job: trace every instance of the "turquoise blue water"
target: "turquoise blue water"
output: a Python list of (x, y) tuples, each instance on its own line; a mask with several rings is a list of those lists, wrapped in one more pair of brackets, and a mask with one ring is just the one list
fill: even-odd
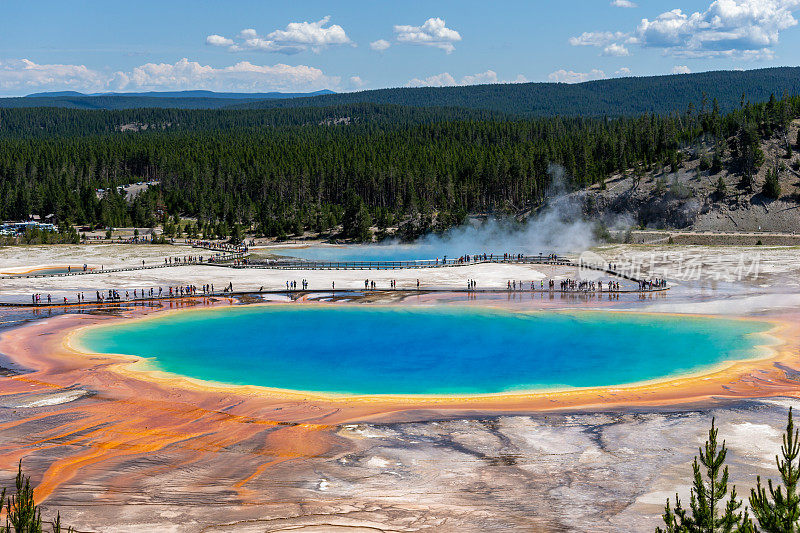
[(78, 341), (90, 351), (128, 354), (151, 358), (154, 368), (205, 380), (319, 392), (362, 394), (454, 394), (495, 393), (518, 389), (619, 385), (693, 371), (724, 361), (753, 357), (753, 346), (764, 343), (764, 337), (753, 334), (769, 330), (769, 324), (744, 321), (593, 312), (572, 313), (550, 312), (522, 313), (470, 308), (403, 308), (323, 306), (244, 307), (186, 312), (109, 327), (89, 328)]

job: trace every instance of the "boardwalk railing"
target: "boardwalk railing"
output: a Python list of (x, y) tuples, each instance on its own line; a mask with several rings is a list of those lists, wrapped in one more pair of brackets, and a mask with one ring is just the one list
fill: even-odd
[(461, 259), (447, 260), (379, 261), (322, 261), (291, 259), (283, 259), (256, 261), (248, 260), (246, 264), (234, 265), (226, 265), (232, 268), (247, 269), (304, 270), (387, 270), (441, 268), (465, 266), (481, 264), (535, 264), (557, 266), (566, 266), (597, 271), (613, 276), (636, 282), (640, 282), (645, 280), (634, 275), (612, 269), (610, 266), (594, 264), (582, 261), (575, 262), (565, 258), (553, 255), (535, 255), (531, 256), (490, 256), (477, 258), (469, 261)]
[(206, 293), (186, 294), (166, 294), (132, 298), (108, 298), (98, 301), (94, 298), (80, 302), (70, 300), (66, 303), (59, 303), (57, 297), (51, 302), (0, 302), (0, 307), (18, 307), (31, 308), (95, 306), (154, 303), (162, 301), (193, 300), (207, 298), (235, 298), (262, 295), (284, 295), (293, 299), (308, 295), (341, 296), (349, 298), (368, 294), (385, 293), (421, 294), (426, 293), (456, 293), (476, 295), (481, 294), (507, 294), (511, 296), (518, 296), (540, 294), (558, 295), (562, 297), (581, 298), (588, 298), (626, 294), (637, 294), (643, 296), (654, 293), (665, 293), (670, 287), (656, 287), (644, 290), (637, 289), (603, 290), (545, 288), (529, 290), (521, 288), (517, 289), (495, 288), (468, 289), (452, 287), (424, 287), (422, 288), (390, 288), (364, 289), (355, 288), (329, 289), (269, 289), (246, 291), (218, 291)]

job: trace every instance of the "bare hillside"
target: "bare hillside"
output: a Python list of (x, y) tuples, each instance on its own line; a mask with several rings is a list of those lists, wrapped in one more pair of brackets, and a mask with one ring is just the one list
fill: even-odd
[[(705, 144), (682, 149), (683, 162), (674, 170), (668, 167), (637, 175), (632, 171), (623, 175), (617, 175), (606, 181), (574, 194), (583, 198), (585, 214), (612, 222), (622, 215), (641, 227), (658, 229), (667, 228), (701, 231), (744, 232), (762, 231), (800, 232), (800, 151), (797, 147), (797, 138), (800, 122), (796, 120), (791, 125), (788, 138), (792, 147), (791, 157), (787, 157), (786, 140), (783, 136), (761, 142), (765, 161), (755, 176), (751, 190), (742, 186), (742, 175), (731, 170), (730, 154), (726, 151), (722, 163), (722, 168), (716, 172), (710, 167), (711, 147)], [(781, 193), (778, 199), (771, 199), (761, 191), (768, 174), (777, 170)], [(724, 193), (720, 185), (720, 179), (724, 186)]]

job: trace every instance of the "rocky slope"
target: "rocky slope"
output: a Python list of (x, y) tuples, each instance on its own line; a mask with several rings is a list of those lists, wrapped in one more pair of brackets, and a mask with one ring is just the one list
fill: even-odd
[[(582, 202), (584, 214), (592, 218), (605, 221), (609, 227), (632, 225), (650, 229), (680, 229), (696, 231), (735, 232), (800, 232), (800, 155), (794, 143), (800, 128), (800, 120), (791, 125), (789, 136), (795, 147), (791, 158), (786, 158), (785, 139), (776, 138), (761, 142), (765, 160), (755, 178), (752, 192), (740, 187), (741, 175), (729, 170), (727, 152), (721, 171), (714, 173), (700, 162), (711, 160), (711, 145), (690, 146), (682, 150), (684, 161), (674, 172), (669, 166), (637, 177), (632, 173), (614, 176), (603, 185), (599, 184), (570, 195)], [(761, 191), (768, 172), (778, 167), (781, 194), (778, 199), (767, 198)], [(717, 187), (720, 178), (725, 184), (725, 195), (718, 194)]]

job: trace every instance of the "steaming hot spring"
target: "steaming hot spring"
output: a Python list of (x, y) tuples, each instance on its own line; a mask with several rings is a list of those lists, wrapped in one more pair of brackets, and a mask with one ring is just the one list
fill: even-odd
[(268, 305), (183, 311), (120, 324), (87, 328), (72, 340), (84, 351), (140, 356), (147, 368), (214, 382), (336, 394), (375, 395), (459, 395), (626, 384), (703, 371), (730, 361), (758, 357), (770, 325), (763, 322), (626, 313), (576, 312), (522, 312), (481, 308), (317, 305), (309, 306)]

